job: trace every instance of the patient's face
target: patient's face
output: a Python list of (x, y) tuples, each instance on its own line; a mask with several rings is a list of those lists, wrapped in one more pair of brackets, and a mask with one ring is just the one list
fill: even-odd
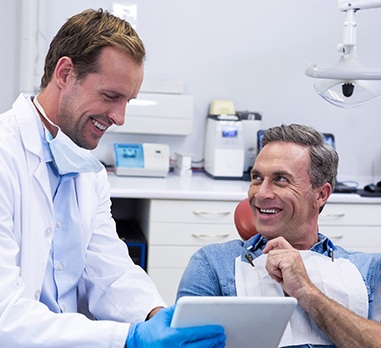
[(282, 235), (297, 249), (309, 249), (317, 240), (317, 223), (319, 207), (319, 189), (313, 189), (311, 183), (309, 172), (310, 165), (309, 148), (292, 143), (280, 142), (274, 142), (266, 145), (257, 156), (252, 172), (252, 178), (248, 194), (250, 203), (252, 207), (257, 230), (268, 240)]

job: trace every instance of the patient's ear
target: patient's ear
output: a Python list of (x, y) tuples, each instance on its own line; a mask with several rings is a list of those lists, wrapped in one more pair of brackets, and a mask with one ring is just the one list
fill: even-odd
[(317, 200), (316, 202), (319, 207), (321, 207), (326, 203), (332, 192), (332, 186), (328, 183), (324, 183), (319, 189), (317, 193)]

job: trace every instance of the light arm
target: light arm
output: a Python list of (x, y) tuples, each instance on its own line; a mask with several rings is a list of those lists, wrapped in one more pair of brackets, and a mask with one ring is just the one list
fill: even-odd
[(351, 1), (345, 0), (338, 0), (338, 4), (339, 10), (344, 11), (350, 10), (351, 9), (356, 10), (369, 9), (381, 7), (381, 1), (379, 0), (355, 0)]
[(305, 71), (306, 75), (312, 77), (320, 79), (314, 86), (317, 93), (327, 101), (337, 106), (344, 107), (351, 107), (360, 105), (375, 97), (381, 95), (381, 71), (369, 68), (360, 63), (357, 57), (356, 51), (357, 25), (354, 18), (355, 13), (359, 10), (364, 9), (369, 9), (381, 7), (381, 0), (356, 0), (352, 1), (344, 0), (338, 0), (338, 5), (340, 10), (346, 13), (343, 30), (343, 42), (338, 45), (338, 51), (342, 54), (339, 60), (332, 68), (320, 68), (314, 63), (309, 64)]

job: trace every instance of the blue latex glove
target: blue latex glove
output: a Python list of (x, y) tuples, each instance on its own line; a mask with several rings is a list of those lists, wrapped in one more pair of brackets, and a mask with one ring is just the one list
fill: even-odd
[(226, 338), (223, 327), (218, 325), (211, 325), (186, 328), (171, 328), (170, 325), (174, 311), (174, 305), (160, 310), (154, 317), (147, 321), (131, 325), (126, 342), (126, 348), (170, 348), (175, 347), (198, 348), (216, 348), (225, 347), (225, 340)]

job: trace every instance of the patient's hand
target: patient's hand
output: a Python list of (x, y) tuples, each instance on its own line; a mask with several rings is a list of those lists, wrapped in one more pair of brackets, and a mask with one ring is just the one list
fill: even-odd
[(268, 254), (266, 265), (266, 268), (270, 276), (275, 280), (282, 285), (284, 291), (289, 295), (294, 297), (299, 300), (308, 295), (309, 291), (315, 288), (308, 276), (302, 259), (299, 251), (295, 249), (282, 237), (279, 237), (269, 241), (263, 251), (263, 253)]
[(268, 242), (263, 250), (263, 253), (266, 254), (271, 250), (276, 249), (294, 249), (288, 241), (283, 237), (278, 237), (268, 241)]

